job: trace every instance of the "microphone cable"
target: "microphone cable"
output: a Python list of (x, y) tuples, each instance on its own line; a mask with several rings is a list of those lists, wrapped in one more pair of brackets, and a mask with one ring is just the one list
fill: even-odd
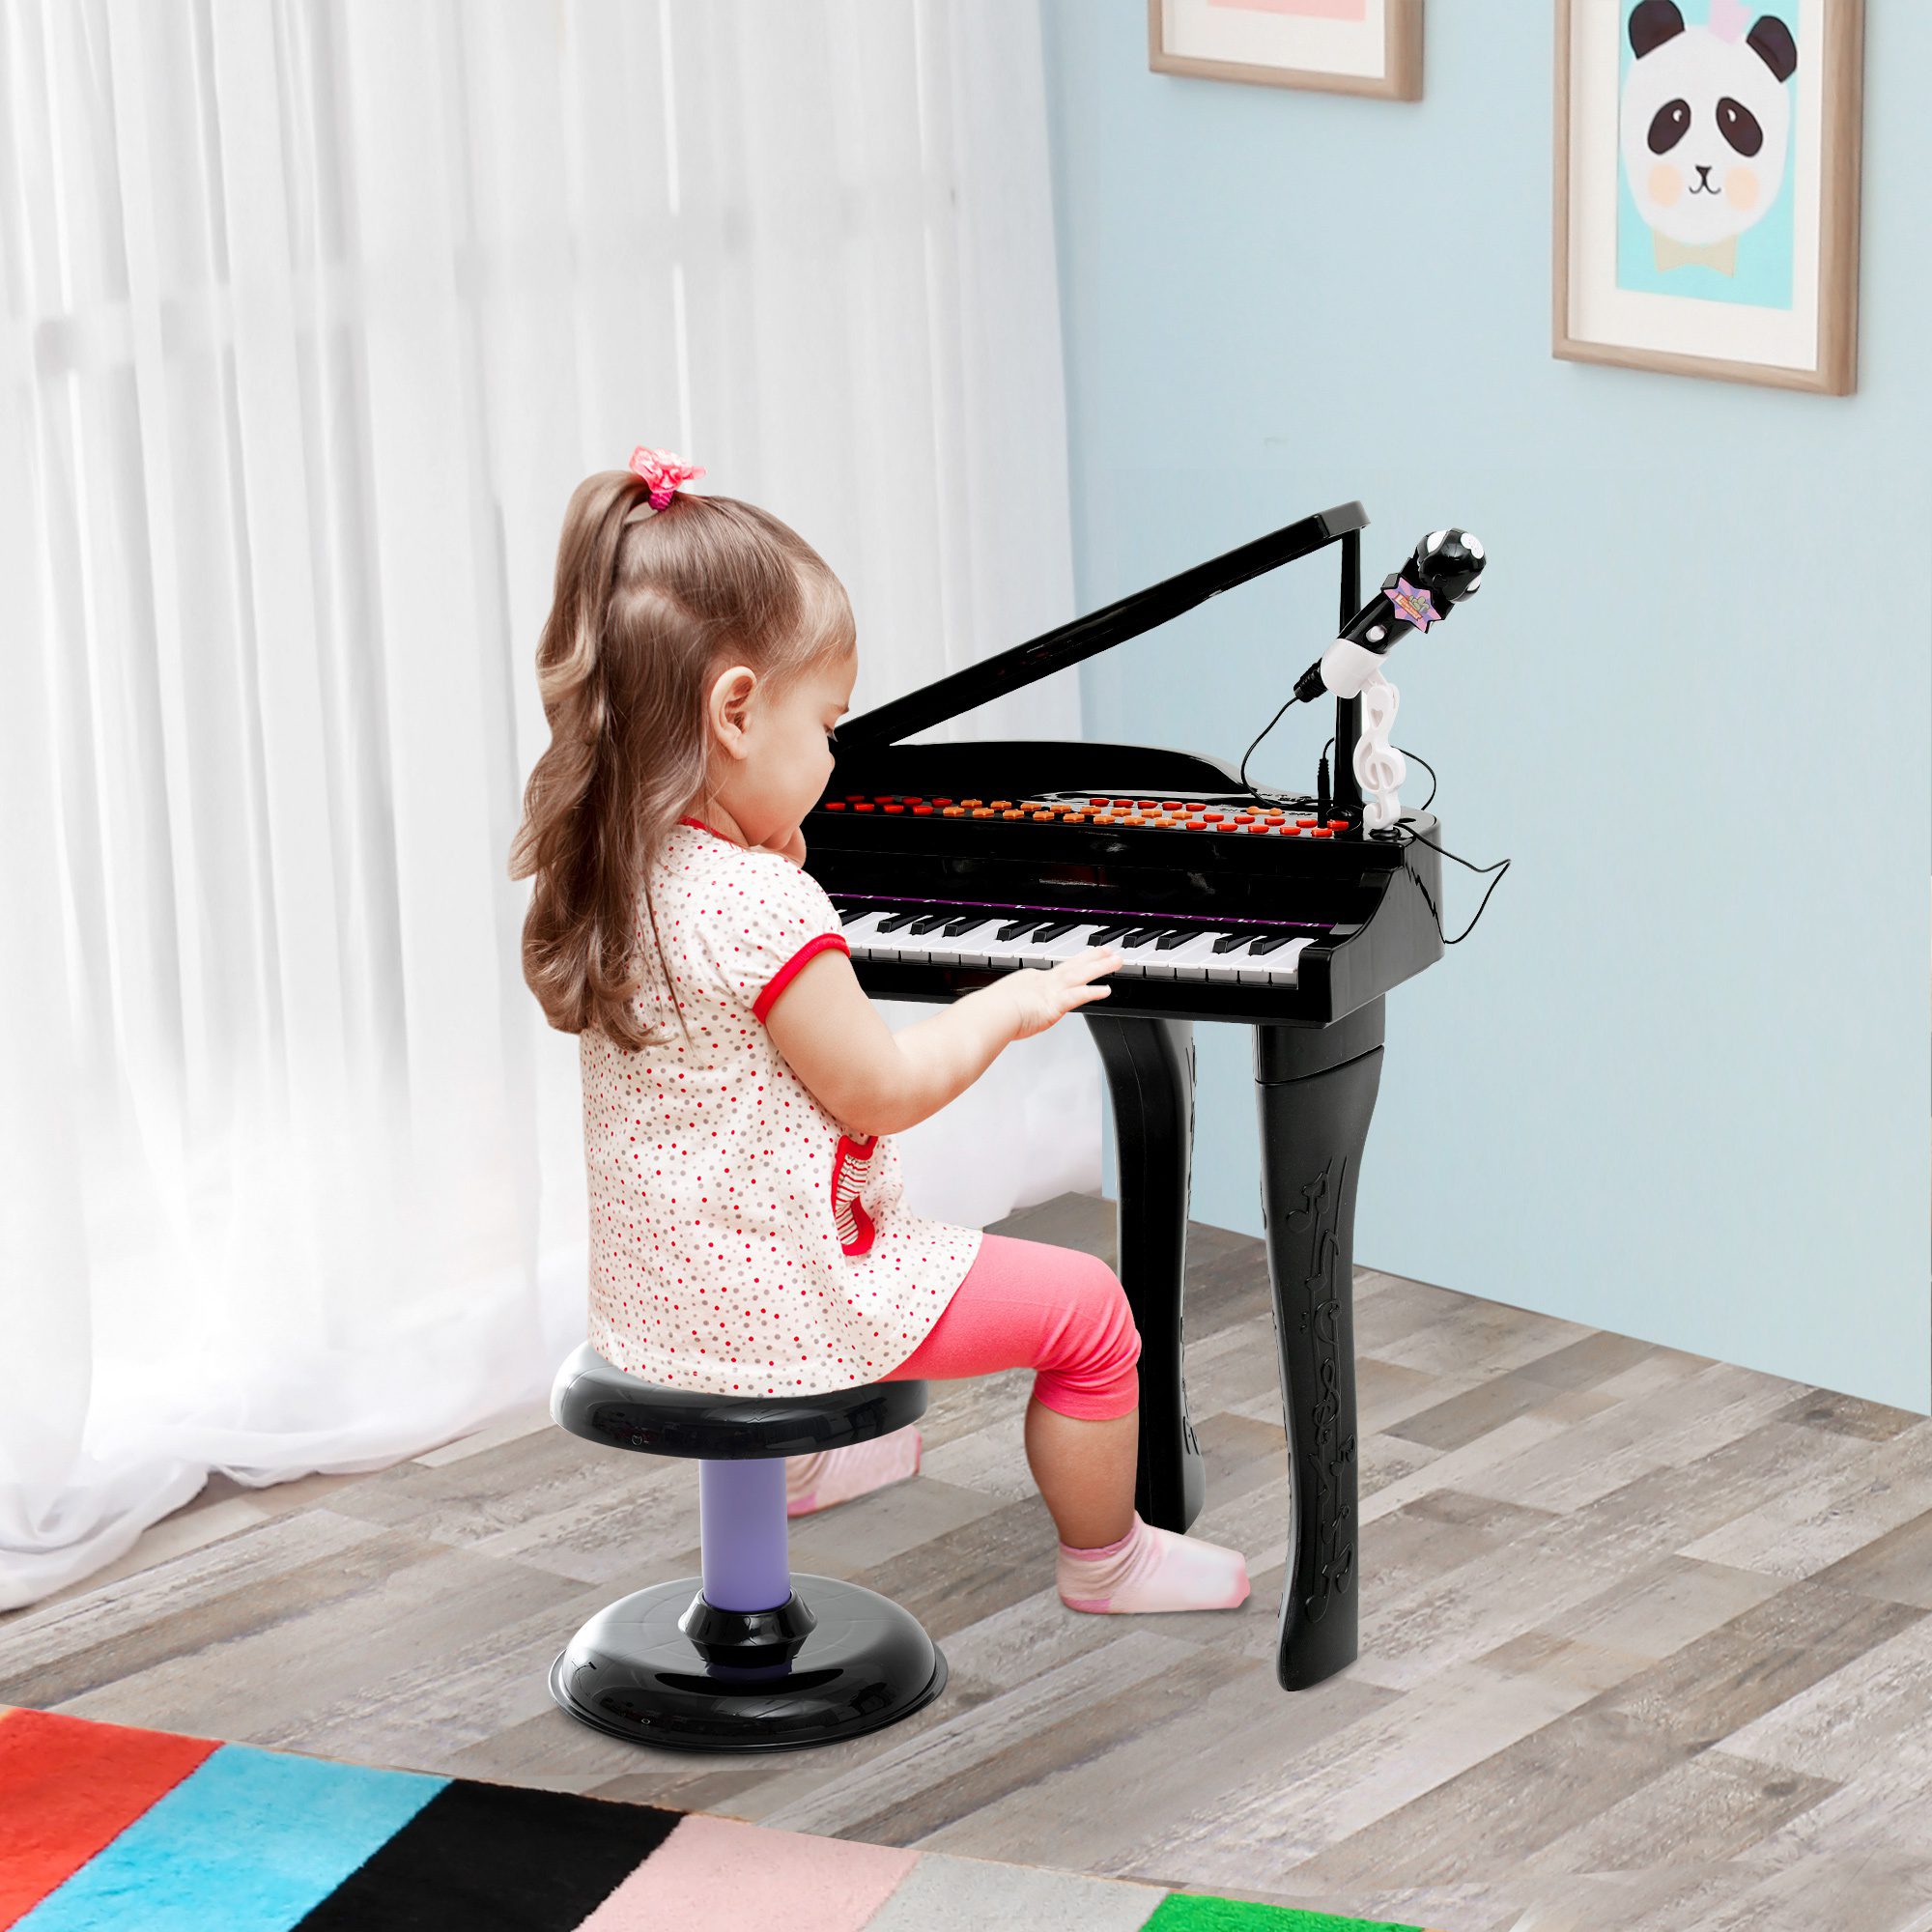
[[(1475, 928), (1492, 894), (1513, 862), (1508, 857), (1489, 867), (1479, 867), (1445, 848), (1403, 820), (1394, 826), (1365, 833), (1363, 837), (1384, 842), (1406, 843), (1416, 839), (1480, 876), (1492, 872), (1495, 874), (1463, 932), (1451, 939), (1444, 930), (1439, 910), (1413, 866), (1405, 857), (1403, 866), (1422, 895), (1445, 947), (1461, 943)], [(1291, 695), (1243, 753), (1237, 773), (1239, 783), (1256, 804), (1308, 806), (1317, 802), (1306, 794), (1265, 794), (1245, 777), (1247, 760), (1296, 698)], [(1425, 758), (1400, 746), (1394, 749), (1422, 765), (1432, 778), (1432, 790), (1416, 812), (1426, 811), (1439, 788), (1438, 776)], [(1324, 760), (1336, 737), (1331, 733), (1322, 748), (1321, 758)]]

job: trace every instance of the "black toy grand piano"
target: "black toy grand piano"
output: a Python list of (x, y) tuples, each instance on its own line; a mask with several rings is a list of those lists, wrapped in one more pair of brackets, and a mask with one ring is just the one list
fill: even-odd
[[(897, 740), (1151, 629), (1239, 582), (1338, 542), (1343, 630), (1386, 650), (1388, 595), (1359, 607), (1359, 502), (1322, 511), (844, 723), (834, 735), (835, 773), (804, 827), (808, 867), (838, 908), (860, 983), (877, 998), (947, 1002), (1011, 971), (1111, 943), (1123, 954), (1107, 999), (1081, 1008), (1107, 1071), (1119, 1150), (1119, 1270), (1143, 1339), (1137, 1507), (1147, 1522), (1183, 1532), (1203, 1507), (1204, 1466), (1189, 1421), (1182, 1371), (1183, 1259), (1193, 1125), (1193, 1021), (1251, 1025), (1261, 1118), (1263, 1208), (1291, 1454), (1293, 1558), (1280, 1613), (1278, 1676), (1285, 1690), (1311, 1687), (1352, 1662), (1357, 1647), (1355, 1410), (1351, 1269), (1356, 1177), (1379, 1079), (1385, 993), (1442, 955), (1436, 820), (1424, 812), (1368, 825), (1350, 755), (1361, 729), (1361, 696), (1337, 696), (1337, 785), (1324, 810), (1255, 791), (1216, 760), (1160, 747), (1042, 740), (905, 745)], [(1472, 584), (1465, 574), (1437, 597), (1436, 617)], [(1421, 595), (1415, 584), (1390, 577), (1384, 593)]]

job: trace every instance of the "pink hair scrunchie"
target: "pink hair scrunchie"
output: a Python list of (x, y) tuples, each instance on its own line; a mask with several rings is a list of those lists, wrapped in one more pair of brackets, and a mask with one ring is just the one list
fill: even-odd
[(704, 469), (691, 467), (672, 452), (639, 445), (633, 452), (627, 468), (650, 486), (649, 500), (654, 510), (664, 510), (681, 484), (705, 474)]

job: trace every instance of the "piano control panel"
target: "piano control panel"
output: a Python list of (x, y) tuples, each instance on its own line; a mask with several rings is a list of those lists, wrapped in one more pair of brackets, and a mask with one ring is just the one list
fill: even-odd
[(1348, 818), (1227, 801), (1127, 797), (1050, 792), (1023, 799), (852, 793), (821, 801), (819, 810), (859, 815), (957, 818), (1178, 830), (1198, 833), (1329, 838), (1359, 831), (1359, 825)]

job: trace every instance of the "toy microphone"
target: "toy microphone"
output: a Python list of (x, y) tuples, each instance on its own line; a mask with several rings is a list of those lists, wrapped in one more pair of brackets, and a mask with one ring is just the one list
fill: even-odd
[(1399, 787), (1406, 775), (1406, 759), (1387, 740), (1399, 700), (1397, 689), (1382, 675), (1381, 663), (1400, 636), (1445, 619), (1454, 605), (1479, 589), (1486, 562), (1485, 547), (1473, 534), (1454, 527), (1431, 531), (1417, 545), (1401, 570), (1385, 579), (1378, 595), (1348, 623), (1335, 642), (1294, 684), (1294, 698), (1309, 702), (1326, 691), (1343, 699), (1361, 699), (1360, 729), (1353, 751), (1353, 771), (1364, 797), (1363, 828), (1377, 831), (1401, 817)]
[(1454, 527), (1433, 531), (1420, 541), (1401, 570), (1385, 579), (1378, 595), (1355, 614), (1324, 655), (1295, 681), (1294, 697), (1310, 702), (1326, 691), (1342, 698), (1355, 697), (1381, 668), (1381, 661), (1401, 636), (1445, 619), (1454, 604), (1479, 589), (1486, 561), (1484, 546), (1473, 534)]

